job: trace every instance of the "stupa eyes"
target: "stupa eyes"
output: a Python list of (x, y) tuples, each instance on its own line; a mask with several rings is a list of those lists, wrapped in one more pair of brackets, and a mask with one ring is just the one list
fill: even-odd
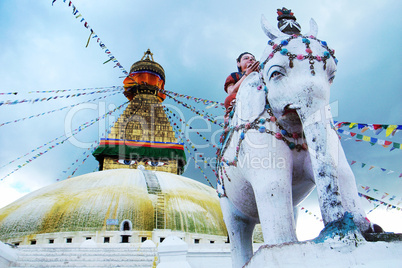
[(167, 164), (168, 163), (163, 162), (149, 161), (147, 161), (146, 164), (154, 167), (161, 166), (163, 166)]
[[(156, 167), (163, 166), (169, 164), (166, 162), (152, 161), (148, 160), (150, 161), (144, 160), (146, 161), (143, 161), (145, 165), (150, 165), (148, 166)], [(117, 162), (124, 165), (133, 165), (138, 163), (140, 163), (135, 160), (118, 159)], [(140, 162), (142, 162), (141, 160)]]
[(135, 160), (131, 160), (119, 159), (117, 162), (121, 164), (127, 165), (131, 165), (136, 164), (136, 161)]

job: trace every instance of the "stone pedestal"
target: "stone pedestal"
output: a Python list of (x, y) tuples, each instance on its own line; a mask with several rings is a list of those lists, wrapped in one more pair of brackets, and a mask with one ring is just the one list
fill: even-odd
[(183, 268), (191, 268), (190, 264), (186, 260), (188, 249), (188, 245), (183, 241), (179, 238), (175, 236), (169, 236), (159, 245), (158, 249), (158, 253), (160, 261), (156, 268), (176, 268), (178, 267)]
[(355, 244), (348, 244), (338, 241), (336, 242), (326, 241), (322, 243), (317, 243), (310, 241), (310, 242), (282, 244), (282, 245), (269, 246), (265, 245), (260, 247), (244, 268), (250, 268), (273, 267), (279, 268), (290, 267), (323, 267), (327, 268), (336, 267), (399, 267), (402, 262), (402, 242), (366, 242)]

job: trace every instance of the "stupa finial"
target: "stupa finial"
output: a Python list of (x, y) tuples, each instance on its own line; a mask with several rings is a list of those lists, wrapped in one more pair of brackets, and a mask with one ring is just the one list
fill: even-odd
[[(144, 54), (144, 56), (140, 59), (143, 60), (149, 60), (154, 61), (153, 56), (153, 52), (152, 54), (149, 48), (148, 49)], [(150, 58), (151, 56), (151, 60)]]

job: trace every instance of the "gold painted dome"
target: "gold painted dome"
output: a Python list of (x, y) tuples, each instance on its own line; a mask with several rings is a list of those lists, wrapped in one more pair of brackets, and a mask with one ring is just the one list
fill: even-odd
[(0, 241), (16, 237), (22, 237), (45, 233), (87, 231), (101, 231), (106, 229), (107, 220), (111, 219), (120, 221), (127, 220), (132, 221), (132, 230), (149, 231), (156, 229), (168, 229), (193, 233), (216, 235), (223, 236), (227, 235), (218, 198), (214, 189), (191, 179), (170, 173), (154, 171), (133, 169), (114, 169), (86, 174), (53, 184), (33, 192), (23, 197), (0, 210)]

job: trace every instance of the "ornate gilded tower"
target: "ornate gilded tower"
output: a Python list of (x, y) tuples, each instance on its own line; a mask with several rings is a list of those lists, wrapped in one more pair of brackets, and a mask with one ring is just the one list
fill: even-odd
[(183, 144), (177, 143), (174, 132), (165, 113), (161, 104), (164, 100), (166, 96), (161, 92), (164, 88), (165, 80), (165, 75), (163, 67), (153, 60), (153, 53), (148, 49), (140, 61), (135, 62), (130, 69), (130, 73), (123, 82), (125, 87), (124, 95), (129, 99), (130, 103), (111, 129), (111, 132), (106, 139), (101, 139), (100, 144), (93, 154), (100, 163), (100, 170), (125, 168), (163, 171), (177, 174), (181, 174), (186, 161)]

